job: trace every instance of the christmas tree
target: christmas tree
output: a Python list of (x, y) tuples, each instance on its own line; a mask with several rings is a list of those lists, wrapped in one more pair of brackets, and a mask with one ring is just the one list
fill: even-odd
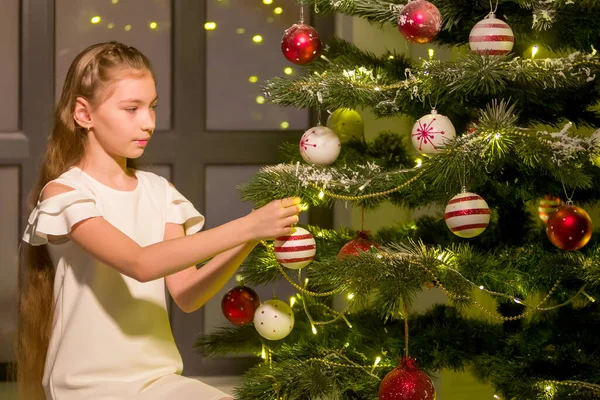
[[(236, 395), (240, 399), (435, 399), (430, 377), (444, 370), (472, 370), (480, 380), (492, 386), (500, 399), (600, 399), (600, 311), (595, 301), (600, 289), (600, 246), (589, 216), (600, 197), (600, 147), (594, 129), (599, 126), (600, 58), (593, 47), (600, 41), (600, 2), (592, 0), (414, 0), (318, 0), (309, 2), (321, 14), (340, 13), (398, 27), (400, 35), (412, 43), (450, 46), (456, 55), (450, 60), (440, 60), (433, 54), (417, 60), (393, 53), (377, 56), (335, 37), (321, 46), (317, 32), (305, 23), (291, 28), (283, 36), (282, 51), (288, 60), (305, 66), (305, 74), (297, 78), (274, 77), (263, 86), (266, 97), (272, 103), (292, 107), (334, 111), (325, 124), (310, 128), (299, 143), (290, 143), (281, 150), (288, 162), (263, 168), (242, 190), (242, 198), (260, 206), (276, 198), (299, 196), (310, 207), (331, 207), (338, 201), (363, 210), (375, 210), (384, 202), (413, 209), (431, 205), (435, 211), (406, 224), (369, 233), (345, 228), (335, 230), (312, 226), (299, 226), (292, 236), (260, 244), (245, 262), (242, 273), (248, 287), (286, 280), (299, 292), (291, 302), (264, 300), (260, 306), (249, 289), (233, 292), (226, 298), (231, 325), (197, 339), (197, 350), (206, 357), (248, 352), (262, 355), (265, 361), (248, 371)], [(367, 110), (382, 118), (403, 115), (415, 118), (412, 131), (382, 132), (373, 140), (365, 141), (358, 110)], [(426, 290), (441, 290), (449, 300), (420, 314), (410, 309), (417, 296)], [(543, 49), (548, 57), (535, 57), (538, 49)]]

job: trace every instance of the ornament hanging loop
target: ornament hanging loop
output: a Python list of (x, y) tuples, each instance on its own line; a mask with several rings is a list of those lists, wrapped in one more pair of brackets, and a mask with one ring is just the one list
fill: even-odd
[(300, 24), (304, 24), (304, 2), (302, 1), (300, 5)]
[(489, 1), (490, 7), (490, 13), (486, 16), (486, 20), (488, 18), (495, 18), (495, 13), (496, 13), (498, 8), (499, 0), (496, 0), (496, 4), (494, 8), (494, 5), (493, 7), (492, 0)]
[(314, 10), (315, 14), (318, 14), (319, 12), (318, 4), (317, 0), (315, 0), (314, 3)]
[(573, 205), (573, 203), (572, 199), (574, 195), (575, 190), (574, 188), (572, 192), (570, 197), (568, 194), (563, 180), (561, 177), (561, 182), (565, 196), (567, 200), (566, 203), (566, 205), (571, 206)]

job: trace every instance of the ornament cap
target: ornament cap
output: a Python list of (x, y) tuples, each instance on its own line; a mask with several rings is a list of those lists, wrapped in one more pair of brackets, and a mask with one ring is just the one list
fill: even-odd
[(437, 110), (434, 108), (433, 108), (430, 113), (431, 114), (435, 115), (438, 114)]
[(401, 368), (406, 370), (413, 371), (418, 369), (418, 363), (416, 359), (406, 355), (402, 357)]
[(492, 10), (484, 19), (489, 19), (496, 18), (495, 14)]

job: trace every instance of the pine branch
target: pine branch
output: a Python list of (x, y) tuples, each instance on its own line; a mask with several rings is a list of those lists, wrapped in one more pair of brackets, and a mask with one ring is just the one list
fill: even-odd
[[(555, 51), (569, 49), (588, 50), (600, 40), (600, 21), (595, 17), (600, 11), (600, 4), (593, 0), (568, 1), (564, 0), (505, 0), (499, 2), (497, 16), (507, 21), (515, 34), (516, 41), (514, 52), (520, 54), (533, 43), (542, 44)], [(459, 45), (466, 44), (472, 27), (490, 12), (489, 2), (485, 0), (432, 0), (441, 13), (443, 22), (442, 30), (434, 42), (445, 45)], [(363, 18), (374, 24), (397, 26), (398, 16), (406, 1), (396, 0), (389, 1), (379, 0), (316, 0), (314, 8), (322, 15), (339, 13)]]
[(427, 112), (430, 104), (437, 103), (438, 111), (462, 121), (471, 118), (470, 110), (494, 97), (510, 98), (529, 113), (521, 116), (521, 123), (555, 123), (564, 118), (593, 125), (600, 122), (600, 118), (597, 114), (585, 111), (596, 102), (598, 95), (596, 86), (592, 82), (600, 71), (599, 57), (595, 55), (574, 54), (566, 58), (541, 60), (517, 59), (510, 60), (499, 56), (487, 57), (471, 54), (462, 57), (457, 61), (430, 60), (401, 71), (407, 78), (400, 80), (390, 73), (383, 60), (376, 63), (376, 67), (366, 66), (338, 69), (332, 68), (322, 73), (317, 73), (294, 80), (283, 78), (274, 78), (268, 81), (264, 88), (265, 95), (271, 103), (302, 108), (336, 109), (342, 107), (355, 108), (359, 106), (370, 108), (377, 116), (390, 116), (402, 113), (418, 118)]

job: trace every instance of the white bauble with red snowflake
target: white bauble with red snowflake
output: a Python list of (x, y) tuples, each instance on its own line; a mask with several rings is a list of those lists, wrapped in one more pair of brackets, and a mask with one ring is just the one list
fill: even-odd
[(277, 237), (274, 242), (274, 253), (277, 261), (284, 266), (291, 269), (300, 269), (306, 266), (312, 262), (316, 253), (316, 242), (312, 234), (304, 228), (298, 227), (294, 227), (292, 233), (288, 235)]
[(441, 114), (438, 114), (436, 110), (432, 110), (431, 113), (420, 118), (414, 125), (412, 131), (412, 141), (413, 145), (418, 152), (427, 156), (431, 156), (439, 152), (444, 145), (449, 141), (455, 138), (456, 134), (455, 128), (449, 118)]
[(490, 210), (485, 200), (479, 195), (465, 191), (453, 197), (449, 202), (445, 210), (444, 217), (446, 223), (449, 229), (455, 234), (460, 237), (466, 238), (470, 238), (480, 235), (487, 227), (490, 220)]
[(495, 14), (491, 13), (485, 18), (476, 24), (471, 30), (469, 38), (470, 49), (475, 53), (483, 55), (506, 55), (512, 50), (514, 43), (514, 33), (507, 23), (499, 19), (495, 18)]
[(254, 325), (259, 334), (266, 339), (271, 340), (279, 340), (285, 338), (292, 330), (295, 322), (293, 311), (284, 301), (273, 299), (265, 302), (258, 307), (254, 315)]
[(324, 126), (316, 126), (306, 130), (301, 139), (299, 145), (300, 152), (304, 160), (309, 163), (319, 165), (328, 165), (334, 162), (337, 158), (341, 149), (341, 143), (338, 136), (330, 129)]

